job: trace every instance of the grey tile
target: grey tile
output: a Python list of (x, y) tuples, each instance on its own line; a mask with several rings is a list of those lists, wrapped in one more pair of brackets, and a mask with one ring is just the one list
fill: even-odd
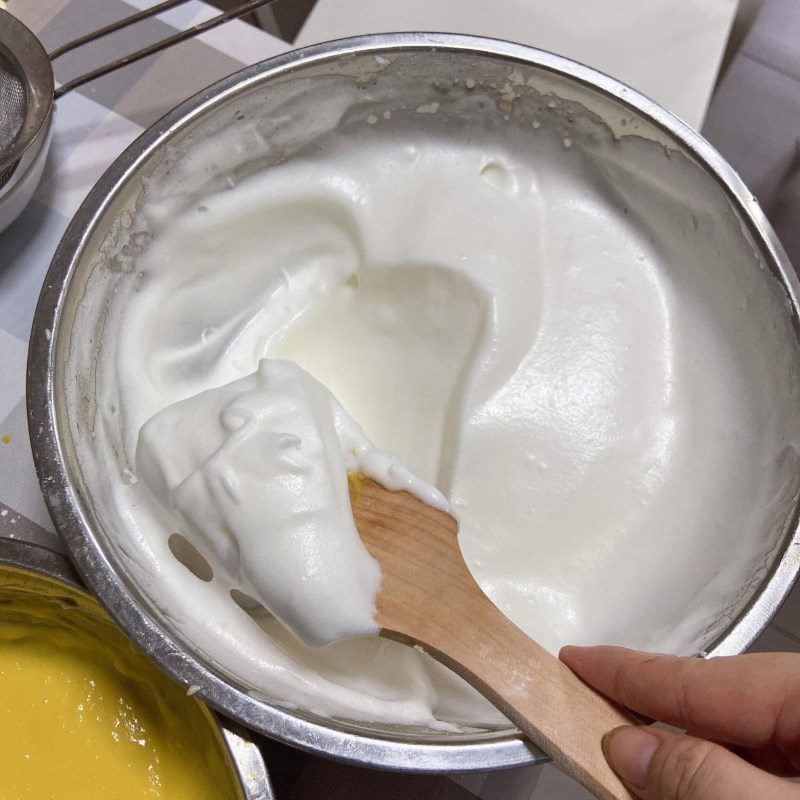
[[(15, 408), (24, 397), (24, 389), (27, 355), (27, 343), (23, 340), (0, 327), (0, 427), (3, 420), (12, 413)], [(0, 437), (7, 435), (0, 428)], [(4, 439), (0, 439), (0, 443), (5, 443)]]
[[(541, 768), (541, 772), (533, 792), (530, 796), (530, 800), (592, 800), (594, 796), (554, 765), (546, 765)], [(519, 800), (527, 800), (526, 795), (521, 795)]]
[(7, 10), (13, 14), (35, 33), (39, 32), (60, 10), (68, 4), (70, 0), (48, 0), (48, 2), (32, 2), (28, 0), (9, 0)]
[(788, 155), (779, 180), (771, 194), (762, 201), (764, 210), (774, 227), (796, 270), (800, 272), (800, 120), (798, 120), (798, 147), (793, 154)]
[(762, 199), (771, 196), (783, 177), (796, 152), (797, 138), (800, 133), (800, 82), (741, 55), (739, 55), (713, 98), (702, 132), (737, 170), (747, 184)]
[(766, 0), (753, 26), (745, 40), (741, 52), (755, 60), (773, 67), (777, 70), (800, 80), (800, 2), (796, 0)]
[(704, 134), (738, 172), (762, 205), (796, 267), (800, 264), (800, 233), (797, 221), (800, 214), (800, 158), (797, 150), (800, 133), (800, 81), (740, 54), (734, 62), (712, 101), (703, 130)]
[(162, 53), (158, 59), (139, 79), (114, 107), (114, 111), (126, 118), (144, 127), (149, 125), (173, 107), (203, 88), (241, 68), (242, 63), (219, 51), (202, 41), (196, 39), (187, 41)]
[(796, 585), (783, 604), (772, 622), (772, 626), (776, 626), (794, 636), (800, 640), (800, 584)]
[(769, 626), (749, 649), (750, 653), (769, 652), (800, 652), (800, 642), (773, 626)]
[[(110, 62), (125, 54), (175, 33), (175, 29), (155, 18), (150, 18), (63, 55), (55, 63), (55, 73), (58, 80), (65, 82), (94, 68)], [(136, 10), (121, 0), (73, 0), (42, 28), (39, 37), (47, 49), (51, 50), (90, 31), (98, 29), (132, 14)], [(77, 90), (111, 109), (136, 83), (158, 58), (157, 54), (125, 67), (115, 73), (97, 79)]]
[(526, 800), (538, 797), (536, 788), (546, 766), (533, 766), (492, 772), (486, 774), (486, 780), (480, 794), (481, 800), (506, 800), (511, 797), (517, 800)]
[(487, 778), (490, 773), (480, 772), (473, 772), (469, 773), (452, 773), (448, 775), (451, 780), (477, 797), (483, 798), (482, 790)]
[(41, 546), (59, 553), (65, 554), (66, 550), (60, 539), (34, 522), (0, 501), (0, 539), (5, 538), (23, 541)]
[(0, 323), (5, 330), (27, 342), (40, 288), (53, 254), (68, 223), (67, 218), (34, 199), (14, 223), (0, 234)]

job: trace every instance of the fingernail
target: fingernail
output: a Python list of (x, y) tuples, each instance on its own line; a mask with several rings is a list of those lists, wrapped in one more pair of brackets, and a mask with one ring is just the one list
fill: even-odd
[(559, 650), (558, 658), (563, 662), (568, 662), (571, 656), (573, 656), (588, 648), (578, 646), (566, 645)]
[(605, 736), (602, 743), (603, 751), (610, 766), (624, 781), (633, 786), (642, 789), (646, 787), (649, 770), (653, 757), (661, 742), (659, 738), (643, 728), (628, 726), (623, 726), (612, 731)]
[(558, 658), (563, 661), (573, 650), (575, 646), (566, 645), (560, 649), (558, 654)]

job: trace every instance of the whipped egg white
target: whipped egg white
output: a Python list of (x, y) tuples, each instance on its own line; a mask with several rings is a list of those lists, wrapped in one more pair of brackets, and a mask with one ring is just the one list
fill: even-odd
[(260, 602), (303, 641), (317, 646), (348, 637), (379, 633), (374, 619), (375, 599), (380, 581), (379, 564), (366, 552), (355, 527), (349, 499), (348, 472), (361, 473), (395, 490), (406, 490), (444, 511), (450, 507), (439, 491), (416, 478), (392, 457), (377, 451), (328, 390), (294, 363), (263, 358), (254, 374), (203, 392), (162, 409), (140, 428), (136, 453), (136, 474), (165, 510), (173, 512), (172, 525), (202, 553), (208, 553), (220, 579)]
[[(736, 219), (712, 201), (717, 189), (684, 159), (636, 136), (617, 138), (597, 125), (562, 133), (563, 117), (488, 120), (479, 106), (448, 127), (447, 109), (347, 115), (358, 99), (344, 91), (327, 127), (289, 155), (260, 164), (271, 145), (259, 125), (222, 128), (151, 180), (135, 211), (125, 272), (109, 308), (97, 374), (98, 437), (113, 467), (97, 479), (115, 516), (114, 539), (135, 579), (169, 615), (177, 630), (221, 669), (265, 696), (327, 715), (435, 727), (503, 725), (502, 716), (457, 677), (414, 649), (377, 638), (371, 612), (380, 574), (357, 538), (347, 496), (347, 469), (357, 469), (458, 515), (462, 551), (479, 584), (512, 620), (554, 653), (562, 644), (610, 643), (689, 654), (703, 647), (770, 561), (797, 493), (799, 423), (788, 411), (800, 398), (800, 386), (780, 284), (762, 270)], [(187, 538), (211, 565), (211, 579), (202, 579), (175, 560), (168, 542), (175, 533)]]

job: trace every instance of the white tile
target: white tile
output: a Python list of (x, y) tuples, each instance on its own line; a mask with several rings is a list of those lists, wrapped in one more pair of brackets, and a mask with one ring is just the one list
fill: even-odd
[(56, 103), (54, 116), (55, 128), (45, 169), (45, 177), (61, 167), (73, 151), (97, 128), (108, 113), (108, 108), (76, 92), (70, 92)]
[[(205, 4), (195, 0), (191, 2), (185, 3), (156, 15), (156, 19), (181, 30), (188, 28), (192, 20)], [(152, 0), (125, 0), (131, 7), (141, 10), (151, 7), (153, 5)]]
[(55, 536), (55, 529), (43, 499), (33, 461), (29, 438), (25, 405), (24, 401), (20, 401), (13, 411), (2, 422), (2, 435), (10, 438), (7, 443), (0, 441), (0, 501), (26, 517), (40, 527), (43, 531)]
[[(245, 64), (255, 63), (292, 49), (292, 46), (283, 40), (256, 27), (238, 20), (234, 20), (211, 30), (199, 36), (198, 39), (227, 55)], [(206, 5), (197, 15), (193, 21), (193, 25), (217, 15), (217, 10)]]
[[(142, 128), (126, 119), (78, 93), (70, 93), (60, 100), (56, 116), (56, 129), (54, 143), (58, 149), (53, 167), (48, 164), (44, 179), (36, 195), (37, 199), (67, 217), (71, 217), (94, 184), (116, 157), (142, 132)], [(61, 155), (63, 143), (69, 143)]]
[[(197, 38), (223, 53), (245, 64), (251, 64), (292, 48), (285, 41), (253, 25), (237, 20), (232, 20), (201, 35)], [(199, 0), (193, 1), (161, 13), (156, 18), (176, 28), (183, 30), (220, 14), (221, 10)], [(130, 5), (140, 10), (152, 6), (152, 0), (125, 0)]]

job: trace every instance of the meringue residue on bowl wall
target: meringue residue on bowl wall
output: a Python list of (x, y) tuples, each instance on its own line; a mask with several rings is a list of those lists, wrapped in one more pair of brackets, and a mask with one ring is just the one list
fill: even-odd
[[(463, 80), (431, 106), (335, 75), (324, 80), (271, 94), (269, 112), (255, 104), (231, 125), (216, 119), (174, 149), (148, 180), (111, 262), (94, 270), (84, 302), (88, 306), (114, 282), (97, 361), (96, 415), (76, 424), (76, 438), (101, 450), (95, 473), (84, 455), (85, 473), (127, 570), (183, 636), (222, 670), (268, 697), (328, 716), (435, 727), (504, 725), (496, 710), (447, 670), (411, 648), (369, 636), (311, 648), (288, 633), (276, 615), (313, 643), (370, 627), (362, 614), (377, 578), (348, 529), (341, 561), (321, 539), (306, 551), (294, 550), (288, 528), (255, 525), (226, 544), (217, 531), (236, 529), (206, 488), (175, 501), (188, 475), (200, 486), (208, 461), (224, 449), (222, 409), (232, 392), (254, 389), (261, 359), (294, 362), (333, 395), (327, 412), (356, 422), (369, 442), (449, 500), (460, 521), (460, 543), (476, 579), (510, 618), (554, 652), (562, 643), (616, 643), (671, 652), (696, 652), (708, 643), (771, 560), (797, 493), (800, 384), (786, 299), (778, 282), (764, 270), (733, 213), (718, 211), (718, 187), (689, 158), (637, 135), (616, 135), (585, 108), (531, 90), (498, 104), (490, 88)], [(333, 592), (327, 609), (342, 625), (286, 610), (313, 607), (313, 589), (275, 582), (283, 554), (293, 566), (313, 564), (314, 585)], [(176, 532), (190, 541), (211, 569), (202, 580), (174, 558), (168, 542)], [(341, 472), (349, 456), (334, 443), (329, 468)], [(347, 522), (339, 475), (336, 519)], [(84, 344), (72, 339), (77, 374)], [(201, 533), (210, 519), (218, 533)]]

